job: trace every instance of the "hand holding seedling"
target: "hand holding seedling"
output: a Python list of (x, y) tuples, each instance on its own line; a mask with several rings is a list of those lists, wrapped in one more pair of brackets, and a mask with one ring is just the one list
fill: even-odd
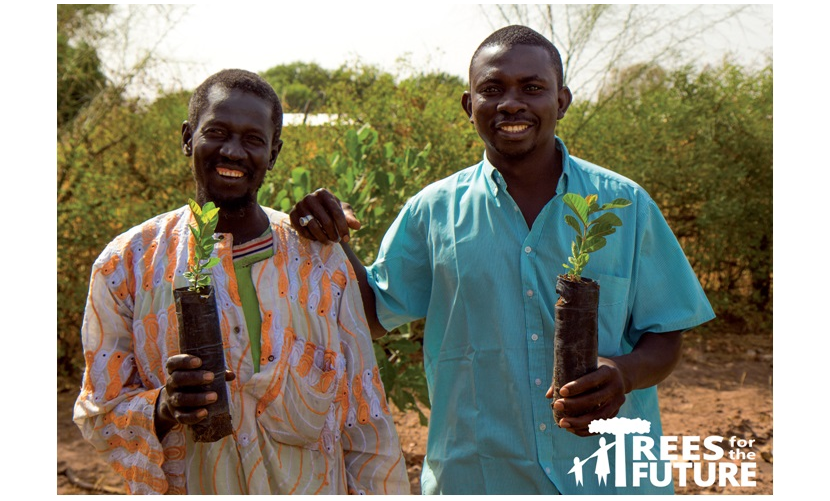
[[(570, 432), (583, 437), (591, 435), (588, 430), (590, 423), (597, 419), (608, 419), (616, 416), (625, 399), (626, 392), (623, 373), (612, 358), (598, 357), (598, 366), (597, 370), (565, 385), (559, 390), (561, 398), (553, 402), (553, 408), (566, 415), (557, 424), (562, 428)], [(550, 386), (545, 398), (550, 399), (554, 397), (554, 387)]]
[(560, 427), (580, 436), (589, 436), (588, 427), (593, 420), (615, 417), (625, 400), (626, 388), (624, 374), (613, 360), (598, 356), (597, 326), (600, 283), (581, 278), (582, 273), (589, 260), (589, 254), (606, 246), (606, 236), (614, 233), (623, 221), (610, 211), (590, 221), (591, 216), (597, 212), (626, 207), (632, 203), (628, 200), (620, 198), (599, 206), (596, 194), (585, 196), (569, 193), (563, 196), (563, 202), (575, 215), (565, 215), (565, 222), (577, 232), (571, 246), (572, 255), (564, 266), (569, 272), (558, 277), (557, 288), (560, 297), (555, 306), (555, 321), (553, 382), (546, 396), (555, 400), (552, 405), (554, 419)]
[[(559, 426), (579, 436), (589, 436), (588, 427), (594, 419), (606, 419), (616, 416), (625, 399), (626, 393), (656, 385), (670, 375), (681, 358), (682, 348), (682, 330), (663, 333), (646, 333), (641, 336), (631, 353), (614, 357), (598, 357), (598, 369), (560, 388), (561, 397), (552, 404), (568, 415), (560, 420)], [(553, 398), (553, 386), (548, 391), (547, 398)]]
[[(213, 371), (202, 370), (202, 359), (189, 354), (183, 353), (168, 358), (166, 362), (167, 380), (156, 401), (155, 414), (155, 427), (158, 438), (162, 438), (174, 426), (179, 423), (189, 425), (195, 424), (205, 419), (208, 415), (207, 405), (214, 403), (219, 396), (208, 388), (216, 376)], [(202, 208), (191, 198), (189, 205), (197, 225), (189, 226), (195, 239), (194, 257), (184, 275), (190, 283), (188, 290), (202, 294), (210, 284), (211, 276), (206, 270), (220, 263), (219, 258), (211, 257), (215, 245), (219, 240), (213, 237), (218, 221), (218, 210), (212, 202), (206, 202)], [(225, 381), (233, 380), (236, 376), (230, 371), (225, 371)]]
[[(204, 390), (215, 379), (212, 371), (199, 370), (203, 362), (197, 357), (185, 354), (180, 354), (168, 358), (166, 365), (168, 376), (165, 385), (162, 389), (156, 402), (155, 423), (157, 435), (160, 439), (176, 424), (192, 425), (201, 421), (207, 417), (208, 413), (206, 406), (216, 401), (218, 393)], [(229, 370), (225, 370), (225, 381), (231, 381), (235, 379), (235, 374)]]

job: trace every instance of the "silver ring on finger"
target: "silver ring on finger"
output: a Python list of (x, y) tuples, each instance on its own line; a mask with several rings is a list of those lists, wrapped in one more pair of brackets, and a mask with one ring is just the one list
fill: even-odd
[(299, 222), (300, 226), (305, 227), (313, 220), (315, 219), (313, 215), (307, 215), (300, 218), (299, 217)]

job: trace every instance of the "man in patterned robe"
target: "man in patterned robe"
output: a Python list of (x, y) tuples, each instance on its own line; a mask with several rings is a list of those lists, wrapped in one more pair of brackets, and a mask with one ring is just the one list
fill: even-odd
[(302, 240), (292, 231), (287, 215), (256, 204), (256, 194), (281, 149), (282, 108), (272, 87), (255, 74), (240, 70), (223, 70), (201, 83), (191, 99), (188, 120), (182, 125), (182, 150), (191, 161), (199, 205), (212, 200), (220, 209), (217, 233), (224, 235), (212, 253), (221, 263), (211, 270), (222, 332), (233, 433), (213, 443), (195, 443), (187, 426), (203, 420), (217, 393), (200, 389), (214, 378), (213, 373), (201, 370), (199, 358), (180, 352), (173, 290), (188, 285), (184, 277), (195, 240), (190, 229), (193, 217), (188, 206), (157, 216), (112, 240), (94, 264), (82, 331), (86, 368), (73, 416), (84, 436), (125, 479), (129, 493), (208, 494), (404, 494), (410, 491), (399, 441), (381, 383), (354, 271), (341, 248)]

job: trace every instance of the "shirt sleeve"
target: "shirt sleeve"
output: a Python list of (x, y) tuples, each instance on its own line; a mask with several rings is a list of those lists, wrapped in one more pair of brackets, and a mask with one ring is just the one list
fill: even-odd
[(82, 329), (82, 343), (86, 362), (81, 391), (74, 408), (74, 420), (85, 437), (124, 480), (130, 493), (184, 493), (183, 464), (180, 472), (176, 471), (177, 463), (183, 463), (184, 445), (183, 427), (179, 425), (169, 432), (162, 444), (154, 433), (154, 407), (160, 388), (147, 388), (140, 377), (134, 354), (132, 300), (128, 291), (126, 272), (118, 254), (108, 249), (96, 262), (93, 267)]
[(637, 239), (635, 254), (634, 277), (635, 281), (631, 307), (631, 321), (627, 332), (633, 346), (645, 332), (661, 333), (690, 329), (714, 318), (714, 313), (700, 283), (678, 241), (653, 200), (648, 198), (647, 202), (639, 205)]
[(338, 390), (345, 398), (345, 424), (341, 441), (343, 446), (348, 493), (353, 494), (409, 494), (410, 490), (405, 464), (399, 439), (380, 376), (367, 323), (363, 311), (359, 287), (354, 271), (346, 260), (342, 270), (349, 278), (338, 311), (338, 326), (347, 366), (346, 377)]
[(419, 225), (414, 214), (413, 203), (411, 199), (405, 205), (383, 238), (377, 259), (367, 270), (367, 279), (375, 294), (377, 315), (384, 328), (391, 330), (408, 322), (426, 317), (431, 293), (433, 276), (427, 238), (423, 226)]

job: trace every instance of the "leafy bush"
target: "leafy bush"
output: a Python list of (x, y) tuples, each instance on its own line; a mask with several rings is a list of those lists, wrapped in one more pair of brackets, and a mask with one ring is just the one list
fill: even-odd
[[(603, 103), (575, 102), (558, 128), (573, 154), (622, 173), (645, 187), (654, 197), (681, 242), (720, 318), (738, 318), (749, 327), (767, 326), (771, 323), (772, 267), (772, 68), (754, 72), (728, 64), (698, 72), (687, 67), (673, 72), (655, 71), (641, 84), (628, 86)], [(368, 66), (357, 65), (332, 71), (315, 68), (306, 71), (300, 66), (287, 71), (273, 70), (298, 104), (304, 96), (311, 110), (341, 115), (341, 123), (319, 127), (286, 127), (283, 133), (284, 147), (259, 196), (261, 203), (287, 212), (298, 198), (319, 187), (327, 187), (354, 206), (364, 227), (354, 235), (352, 246), (363, 263), (373, 262), (382, 236), (406, 200), (426, 185), (480, 160), (484, 148), (458, 103), (465, 86), (461, 79), (443, 74), (423, 74), (401, 79)], [(192, 176), (179, 144), (182, 119), (186, 119), (188, 93), (166, 94), (148, 105), (125, 99), (115, 91), (67, 114), (57, 139), (58, 175), (58, 372), (76, 377), (84, 365), (79, 336), (91, 265), (104, 246), (117, 234), (157, 214), (177, 208), (196, 192)], [(414, 409), (416, 402), (427, 403), (421, 351), (422, 320), (380, 339), (375, 345), (389, 397), (400, 409)], [(58, 103), (68, 103), (72, 96), (59, 96)], [(297, 80), (308, 74), (312, 81)]]

